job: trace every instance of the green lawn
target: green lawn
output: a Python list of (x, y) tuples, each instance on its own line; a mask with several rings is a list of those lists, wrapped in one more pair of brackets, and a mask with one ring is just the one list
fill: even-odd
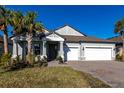
[(68, 88), (66, 87), (72, 88), (89, 87), (110, 87), (103, 82), (95, 78), (94, 78), (90, 75), (82, 72), (76, 71), (68, 67), (52, 67), (40, 68), (36, 67), (34, 68), (27, 68), (20, 70), (16, 71), (2, 72), (0, 74), (0, 87), (23, 87), (28, 88), (26, 87), (39, 88), (49, 88), (53, 87), (54, 88), (58, 87), (63, 88)]

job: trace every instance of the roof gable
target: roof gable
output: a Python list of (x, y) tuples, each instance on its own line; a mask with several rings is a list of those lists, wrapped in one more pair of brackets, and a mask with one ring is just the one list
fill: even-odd
[(58, 34), (54, 32), (51, 32), (53, 33), (49, 33), (48, 36), (47, 34), (45, 38), (42, 38), (49, 41), (64, 41), (64, 38), (62, 37)]
[(79, 36), (87, 36), (85, 35), (71, 27), (72, 26), (65, 25), (65, 26), (60, 28), (54, 31), (57, 33), (61, 35), (66, 35)]

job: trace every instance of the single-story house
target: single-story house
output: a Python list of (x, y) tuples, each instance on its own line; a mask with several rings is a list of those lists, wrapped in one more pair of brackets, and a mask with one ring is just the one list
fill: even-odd
[(116, 43), (116, 48), (115, 51), (116, 49), (116, 54), (122, 55), (123, 51), (123, 40), (121, 36), (116, 36), (114, 37), (108, 38), (108, 40), (110, 40)]
[[(46, 57), (50, 60), (52, 60), (56, 59), (57, 56), (61, 56), (65, 61), (81, 61), (98, 60), (114, 60), (115, 58), (115, 43), (109, 40), (101, 39), (94, 37), (90, 37), (84, 34), (79, 31), (68, 25), (66, 25), (64, 26), (59, 28), (53, 31), (49, 31), (45, 29), (44, 28), (44, 33), (38, 33), (34, 36), (32, 41), (33, 51), (34, 54), (37, 55), (48, 56)], [(18, 35), (20, 36), (15, 36), (11, 37), (11, 40), (13, 40), (13, 57), (16, 57), (17, 55), (17, 50), (18, 52), (18, 56), (19, 54), (22, 58), (23, 57), (27, 54), (27, 46), (26, 35)], [(16, 48), (17, 47), (19, 48)]]

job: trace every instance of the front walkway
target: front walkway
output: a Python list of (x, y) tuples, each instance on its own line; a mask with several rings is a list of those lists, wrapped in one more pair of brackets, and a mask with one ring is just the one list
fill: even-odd
[(56, 62), (49, 62), (49, 66), (68, 66), (72, 67), (72, 68), (77, 70), (86, 72), (92, 74), (93, 76), (98, 78), (106, 82), (112, 86), (113, 87), (124, 87), (124, 64), (123, 62), (111, 61), (89, 61), (85, 62), (83, 61), (81, 62), (68, 62), (68, 63), (63, 65), (59, 64)]

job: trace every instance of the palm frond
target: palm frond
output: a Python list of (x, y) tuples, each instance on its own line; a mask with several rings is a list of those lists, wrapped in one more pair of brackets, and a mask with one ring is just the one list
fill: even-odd
[(118, 21), (117, 23), (116, 21), (114, 32), (116, 33), (120, 33), (122, 31), (123, 27), (122, 21)]
[(39, 32), (43, 32), (42, 28), (43, 30), (43, 26), (41, 22), (36, 22), (34, 25), (35, 28), (34, 29)]

